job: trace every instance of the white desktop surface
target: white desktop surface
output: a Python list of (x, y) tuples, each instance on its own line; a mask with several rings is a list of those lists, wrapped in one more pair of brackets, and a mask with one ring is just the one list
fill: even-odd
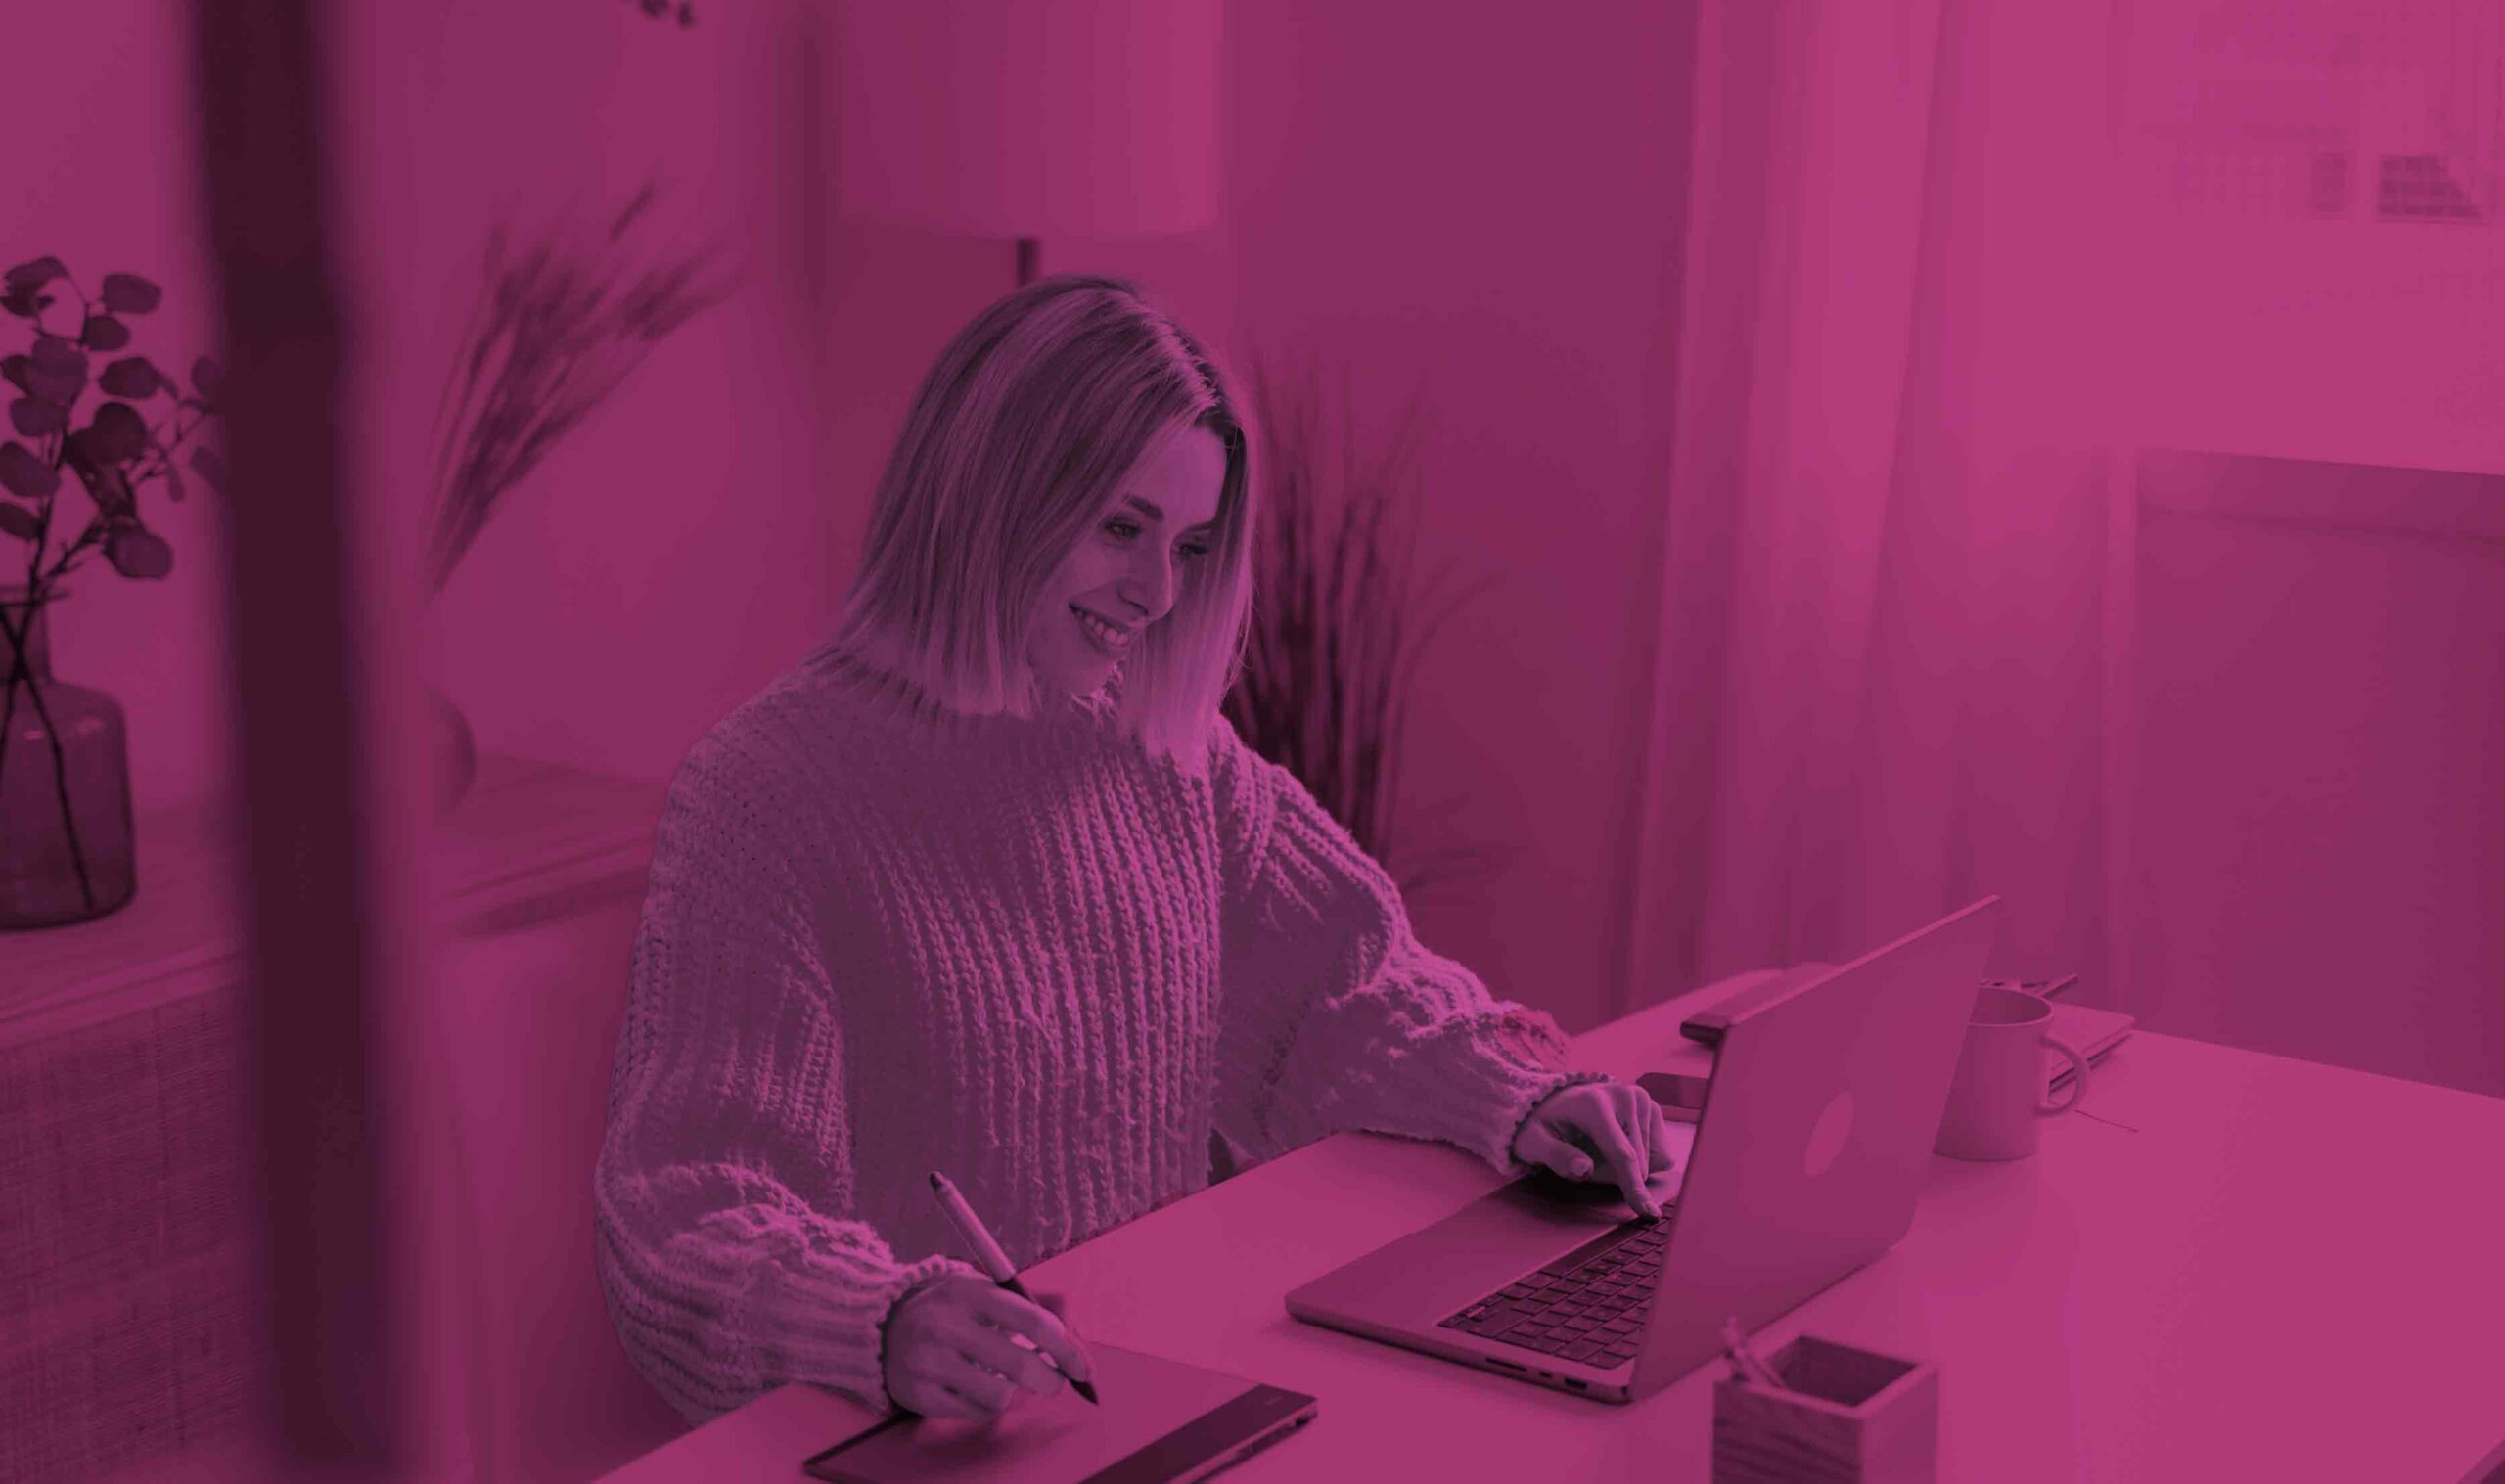
[[(2098, 1067), (2086, 1107), (2136, 1132), (2080, 1117), (2048, 1118), (2037, 1157), (2001, 1165), (1936, 1159), (1910, 1234), (1892, 1252), (1770, 1327), (1769, 1346), (1804, 1331), (1940, 1367), (1940, 1480), (2458, 1479), (2505, 1440), (2505, 1101), (2140, 1031)], [(1502, 1181), (1471, 1156), (1443, 1146), (1361, 1134), (1333, 1136), (1028, 1269), (1027, 1283), (1065, 1293), (1080, 1333), (1315, 1394), (1319, 1417), (1300, 1435), (1230, 1471), (1229, 1480), (1708, 1480), (1715, 1363), (1632, 1407), (1597, 1403), (1291, 1320), (1281, 1303), (1288, 1290), (1465, 1203)], [(718, 1480), (760, 1466), (796, 1478), (798, 1458), (860, 1426), (868, 1414), (832, 1392), (787, 1386), (610, 1476), (619, 1481)], [(1646, 1070), (1697, 1070), (1705, 1054), (1676, 1037), (1682, 1016), (1740, 984), (1733, 979), (1575, 1037), (1571, 1063), (1630, 1079)], [(1207, 1282), (1161, 1280), (1178, 1248), (1199, 1251)]]

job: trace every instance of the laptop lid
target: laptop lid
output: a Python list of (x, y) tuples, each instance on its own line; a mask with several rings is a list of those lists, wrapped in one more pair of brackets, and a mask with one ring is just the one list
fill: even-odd
[(1639, 1396), (1668, 1384), (1719, 1353), (1721, 1324), (1732, 1316), (1751, 1333), (1885, 1253), (1907, 1232), (1932, 1154), (1982, 966), (1998, 927), (2000, 898), (1993, 895), (1823, 974), (1720, 1008), (1704, 1033), (1717, 1045), (1715, 1061), (1629, 1389)]

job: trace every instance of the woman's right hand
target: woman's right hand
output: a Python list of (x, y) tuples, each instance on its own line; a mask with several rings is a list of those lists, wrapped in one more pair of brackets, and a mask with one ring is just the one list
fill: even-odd
[[(1087, 1355), (1056, 1314), (984, 1279), (954, 1274), (920, 1286), (900, 1301), (888, 1321), (884, 1373), (888, 1393), (899, 1407), (921, 1415), (989, 1422), (1028, 1393), (1052, 1397), (1067, 1385), (1066, 1377), (1092, 1379)], [(1014, 1335), (1032, 1340), (1042, 1353), (1018, 1345)], [(1061, 1372), (1046, 1364), (1044, 1354), (1059, 1362)], [(1055, 1295), (1038, 1295), (1042, 1305), (1053, 1304)]]

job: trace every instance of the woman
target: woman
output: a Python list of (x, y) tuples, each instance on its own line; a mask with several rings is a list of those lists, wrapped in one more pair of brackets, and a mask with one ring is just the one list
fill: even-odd
[(1418, 944), (1393, 884), (1290, 773), (1251, 752), (1219, 711), (1244, 647), (1255, 489), (1246, 413), (1202, 346), (1123, 280), (1061, 275), (1025, 287), (982, 312), (947, 346), (919, 392), (878, 491), (866, 552), (834, 638), (707, 733), (675, 774), (660, 824), (596, 1186), (600, 1267), (615, 1321), (641, 1372), (691, 1420), (702, 1420), (795, 1378), (834, 1386), (877, 1409), (983, 1419), (1088, 1368), (1061, 1321), (954, 1259), (926, 1174), (947, 1172), (1021, 1268), (1334, 1129), (1370, 1129), (1453, 1143), (1511, 1174), (1535, 1165), (1617, 1185), (1650, 1214), (1647, 1175), (1666, 1167), (1658, 1107), (1635, 1088), (1554, 1066), (1565, 1041), (1546, 1014), (1493, 1000), (1472, 972)]

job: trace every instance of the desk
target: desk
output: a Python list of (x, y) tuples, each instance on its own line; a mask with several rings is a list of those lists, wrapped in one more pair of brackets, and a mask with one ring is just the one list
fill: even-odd
[[(2087, 1108), (2137, 1132), (2074, 1116), (2048, 1120), (2037, 1158), (1999, 1166), (1936, 1159), (1910, 1234), (1893, 1251), (1776, 1324), (1771, 1343), (1802, 1330), (1941, 1365), (1941, 1480), (2459, 1480), (2505, 1438), (2505, 1101), (2142, 1031), (2097, 1069)], [(1500, 1179), (1457, 1148), (1360, 1133), (1322, 1140), (1029, 1269), (1030, 1283), (1065, 1292), (1084, 1334), (1316, 1394), (1318, 1418), (1298, 1437), (1229, 1472), (1229, 1480), (1707, 1480), (1714, 1364), (1631, 1408), (1595, 1403), (1292, 1321), (1281, 1294), (1476, 1197)], [(869, 1414), (830, 1391), (790, 1385), (608, 1476), (618, 1484), (797, 1478), (799, 1458), (862, 1424)], [(1628, 1078), (1649, 1069), (1690, 1070), (1699, 1051), (1676, 1038), (1677, 1021), (1735, 979), (1575, 1037), (1572, 1062)], [(1223, 1281), (1197, 1287), (1139, 1282), (1181, 1246), (1201, 1250)], [(1337, 1224), (1317, 1231), (1301, 1213), (1337, 1208)]]

